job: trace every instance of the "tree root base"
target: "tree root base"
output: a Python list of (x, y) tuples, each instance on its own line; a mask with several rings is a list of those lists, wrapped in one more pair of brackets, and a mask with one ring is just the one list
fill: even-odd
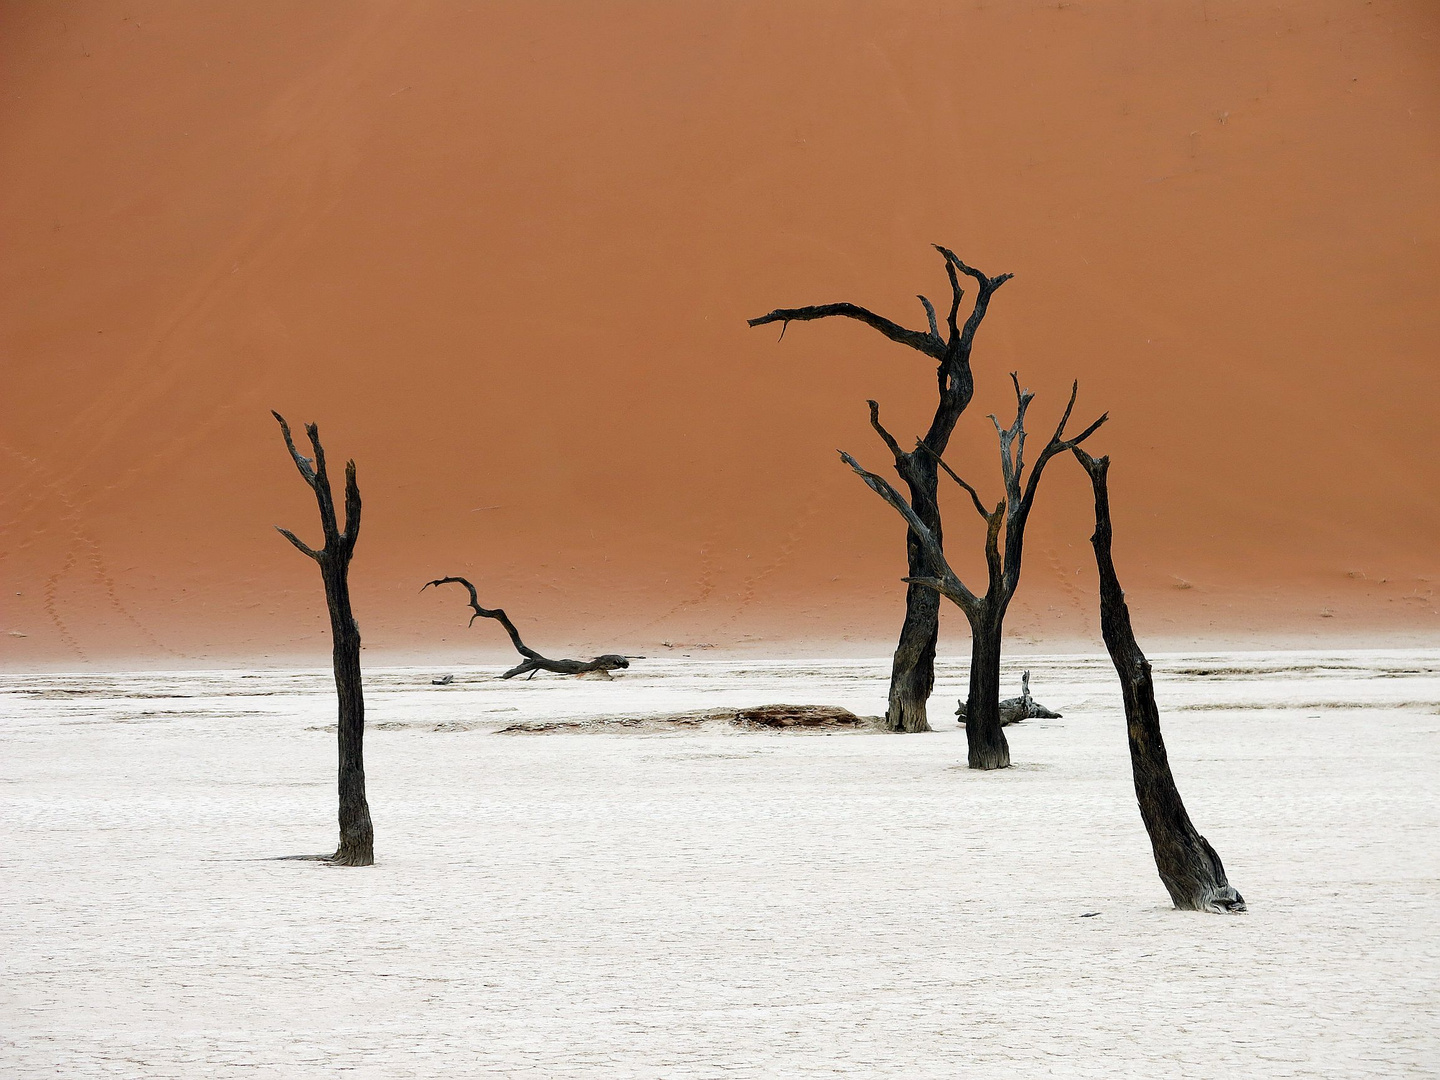
[(273, 857), (265, 861), (296, 861), (313, 862), (341, 866), (369, 866), (374, 864), (373, 850), (356, 850), (346, 851), (342, 849), (329, 854), (299, 855)]
[(968, 756), (967, 766), (971, 769), (981, 771), (992, 771), (1009, 768), (1011, 764), (1008, 746), (1003, 746), (996, 748), (972, 748)]

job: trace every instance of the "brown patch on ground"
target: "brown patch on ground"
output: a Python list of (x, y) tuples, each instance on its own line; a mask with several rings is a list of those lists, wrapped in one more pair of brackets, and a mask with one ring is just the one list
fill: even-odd
[(843, 708), (834, 706), (778, 704), (743, 708), (724, 708), (637, 717), (597, 718), (578, 720), (520, 722), (500, 729), (496, 734), (538, 734), (562, 732), (583, 732), (692, 730), (711, 727), (758, 731), (855, 731), (876, 729), (880, 718), (859, 716)]

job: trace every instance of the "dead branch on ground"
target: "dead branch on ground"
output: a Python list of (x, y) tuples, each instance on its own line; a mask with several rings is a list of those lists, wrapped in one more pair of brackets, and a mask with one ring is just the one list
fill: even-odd
[(524, 658), (522, 662), (501, 675), (502, 680), (525, 674), (531, 679), (540, 670), (562, 675), (578, 675), (597, 672), (609, 678), (610, 671), (629, 668), (629, 659), (638, 658), (615, 654), (605, 654), (584, 662), (571, 659), (551, 660), (525, 645), (515, 625), (502, 609), (486, 609), (479, 602), (476, 587), (464, 577), (449, 576), (426, 583), (421, 589), (452, 583), (463, 585), (469, 593), (469, 605), (474, 612), (469, 623), (481, 617), (498, 621), (505, 629), (518, 653)]

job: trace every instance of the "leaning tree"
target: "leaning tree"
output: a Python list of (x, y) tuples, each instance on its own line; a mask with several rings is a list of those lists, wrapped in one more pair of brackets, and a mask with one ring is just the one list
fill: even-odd
[(1115, 570), (1112, 554), (1112, 530), (1108, 489), (1109, 456), (1096, 459), (1078, 446), (1071, 446), (1074, 455), (1090, 476), (1095, 498), (1095, 533), (1091, 536), (1098, 570), (1102, 634), (1121, 684), (1134, 784), (1139, 808), (1152, 845), (1157, 870), (1177, 909), (1219, 912), (1244, 912), (1246, 903), (1229, 883), (1219, 856), (1191, 822), (1174, 781), (1161, 732), (1150, 665), (1134, 637), (1129, 610)]
[(287, 528), (275, 527), (292, 545), (319, 564), (331, 621), (334, 674), (338, 699), (338, 736), (339, 847), (326, 861), (349, 866), (373, 865), (373, 829), (366, 796), (363, 760), (364, 708), (360, 662), (360, 632), (352, 612), (348, 586), (348, 570), (358, 536), (361, 508), (354, 460), (347, 462), (345, 490), (345, 530), (340, 532), (324, 452), (315, 423), (305, 425), (315, 458), (305, 458), (296, 448), (288, 423), (278, 412), (272, 412), (282, 429), (284, 440), (299, 473), (316, 495), (325, 543), (321, 549), (312, 549)]
[[(864, 469), (850, 454), (841, 451), (842, 458), (867, 484), (904, 518), (923, 551), (926, 569), (905, 579), (914, 587), (921, 587), (952, 600), (965, 613), (972, 632), (972, 655), (965, 713), (969, 767), (986, 770), (1008, 767), (1010, 759), (1000, 712), (1000, 662), (1004, 617), (1020, 581), (1025, 529), (1046, 463), (1055, 455), (1077, 447), (1106, 421), (1107, 413), (1071, 439), (1064, 435), (1079, 390), (1076, 382), (1056, 430), (1026, 475), (1024, 457), (1026, 412), (1035, 395), (1021, 388), (1016, 375), (1011, 373), (1017, 400), (1015, 421), (1006, 429), (991, 415), (998, 435), (1005, 495), (990, 512), (976, 490), (944, 462), (939, 450), (921, 439), (911, 457), (924, 454), (965, 490), (986, 527), (985, 552), (988, 579), (985, 591), (977, 595), (955, 574), (944, 554), (941, 538), (887, 480)], [(893, 437), (880, 425), (872, 402), (872, 422), (897, 458), (900, 450)]]
[[(944, 258), (952, 293), (944, 335), (939, 328), (935, 308), (925, 296), (918, 296), (928, 319), (928, 330), (911, 330), (859, 306), (845, 302), (771, 311), (748, 322), (751, 327), (780, 322), (783, 330), (791, 321), (810, 321), (839, 316), (862, 321), (891, 340), (914, 349), (937, 362), (938, 405), (923, 441), (926, 451), (903, 452), (880, 428), (876, 406), (871, 402), (872, 425), (881, 432), (893, 454), (895, 470), (908, 489), (915, 518), (939, 542), (942, 535), (936, 455), (944, 452), (958, 419), (973, 397), (973, 379), (970, 360), (974, 339), (994, 292), (1014, 275), (989, 276), (967, 265), (948, 249), (934, 245)], [(891, 731), (917, 732), (930, 730), (925, 707), (934, 685), (934, 664), (938, 635), (939, 599), (934, 590), (911, 580), (907, 589), (905, 618), (894, 656), (885, 725)], [(908, 571), (913, 580), (935, 575), (919, 533), (912, 528), (907, 539)], [(977, 283), (978, 291), (966, 321), (960, 327), (958, 317), (963, 295), (958, 274), (965, 274)]]

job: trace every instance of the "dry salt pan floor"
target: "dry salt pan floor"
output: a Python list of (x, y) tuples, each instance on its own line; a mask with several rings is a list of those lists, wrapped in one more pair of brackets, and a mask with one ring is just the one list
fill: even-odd
[(1162, 657), (1155, 662), (1171, 759), (1190, 811), (1252, 907), (1244, 917), (1170, 911), (1134, 803), (1116, 685), (1103, 657), (1032, 658), (1035, 697), (1065, 716), (1008, 728), (1016, 769), (985, 775), (963, 770), (964, 737), (950, 718), (962, 669), (946, 667), (931, 709), (941, 731), (921, 736), (733, 732), (494, 734), (514, 720), (608, 716), (770, 702), (835, 703), (865, 714), (883, 710), (884, 663), (643, 662), (615, 681), (498, 682), (492, 669), (456, 670), (453, 686), (431, 687), (436, 671), (384, 670), (369, 674), (367, 764), (379, 863), (365, 870), (266, 859), (334, 847), (333, 691), (324, 672), (224, 672), (0, 677), (0, 1076), (27, 1077), (923, 1077), (1435, 1077), (1440, 1050), (1440, 653), (1287, 654)]

